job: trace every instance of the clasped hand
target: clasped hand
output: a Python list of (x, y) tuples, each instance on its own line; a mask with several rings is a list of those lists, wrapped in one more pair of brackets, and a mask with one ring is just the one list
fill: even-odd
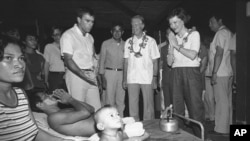
[(69, 102), (72, 98), (72, 96), (68, 94), (65, 90), (61, 89), (57, 89), (53, 91), (53, 96), (59, 99), (60, 102), (64, 104), (69, 103)]

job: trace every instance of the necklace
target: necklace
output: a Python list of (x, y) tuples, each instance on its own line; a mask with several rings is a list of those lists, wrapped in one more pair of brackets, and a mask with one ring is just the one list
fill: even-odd
[(130, 53), (134, 53), (134, 55), (137, 59), (138, 58), (142, 57), (141, 50), (142, 49), (144, 49), (145, 48), (147, 44), (148, 38), (147, 38), (145, 33), (142, 34), (144, 34), (142, 38), (142, 43), (139, 44), (139, 48), (140, 46), (139, 51), (135, 52), (137, 51), (134, 51), (133, 44), (134, 46), (134, 41), (133, 43), (134, 36), (131, 37), (133, 38), (129, 40), (130, 47), (129, 45), (128, 49), (130, 50)]

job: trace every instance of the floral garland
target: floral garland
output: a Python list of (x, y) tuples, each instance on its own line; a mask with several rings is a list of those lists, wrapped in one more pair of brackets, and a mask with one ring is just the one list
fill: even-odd
[(142, 43), (139, 44), (139, 48), (140, 46), (139, 51), (135, 52), (133, 47), (134, 43), (133, 42), (134, 37), (133, 35), (132, 39), (129, 40), (130, 47), (129, 45), (128, 49), (130, 50), (130, 53), (134, 53), (134, 55), (137, 59), (138, 58), (142, 56), (141, 51), (141, 49), (144, 49), (146, 47), (148, 39), (146, 36), (145, 32), (142, 38)]
[(187, 36), (183, 38), (183, 43), (186, 43), (188, 40), (189, 35), (194, 31), (197, 31), (194, 29), (190, 29), (188, 32)]

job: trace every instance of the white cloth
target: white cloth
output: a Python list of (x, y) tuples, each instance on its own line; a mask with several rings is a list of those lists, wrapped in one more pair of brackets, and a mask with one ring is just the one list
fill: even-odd
[(48, 61), (49, 65), (49, 71), (56, 72), (64, 72), (65, 70), (64, 63), (62, 59), (61, 58), (61, 54), (60, 50), (59, 45), (53, 42), (54, 43), (47, 44), (45, 47), (44, 53), (44, 57), (47, 63)]
[[(198, 53), (200, 49), (200, 36), (199, 32), (195, 31), (193, 31), (189, 36), (187, 32), (181, 39), (177, 34), (176, 36), (178, 44), (179, 45), (183, 45), (183, 48), (192, 50), (197, 52)], [(193, 60), (185, 56), (181, 53), (175, 49), (174, 50), (174, 61), (172, 66), (173, 68), (178, 67), (199, 67), (200, 65), (200, 59), (199, 59), (197, 54), (197, 57)], [(184, 39), (187, 37), (187, 40)]]
[(217, 76), (223, 77), (226, 76), (232, 76), (232, 69), (230, 61), (230, 52), (229, 48), (231, 40), (232, 34), (225, 26), (221, 26), (219, 30), (217, 31), (211, 44), (210, 43), (209, 60), (209, 72), (211, 75), (213, 70), (214, 64), (214, 59), (216, 52), (216, 47), (219, 46), (223, 49), (224, 49), (223, 56), (220, 66), (217, 73)]
[(94, 40), (91, 34), (88, 33), (84, 36), (76, 24), (71, 28), (64, 32), (60, 40), (61, 52), (63, 56), (63, 53), (67, 53), (73, 55), (73, 59), (74, 61), (80, 69), (89, 69), (93, 67), (93, 62)]
[(142, 48), (141, 51), (142, 56), (139, 58), (135, 57), (133, 52), (130, 52), (129, 46), (130, 48), (131, 44), (129, 43), (133, 38), (133, 48), (135, 52), (138, 52), (140, 47), (138, 45), (142, 43), (142, 39), (143, 37), (139, 39), (135, 36), (132, 38), (131, 36), (125, 43), (124, 54), (124, 58), (126, 58), (128, 59), (127, 78), (127, 83), (149, 84), (153, 83), (152, 82), (153, 74), (153, 60), (159, 58), (160, 56), (159, 50), (157, 45), (155, 39), (149, 36), (147, 36), (145, 37), (149, 39), (145, 42), (146, 44), (145, 48)]

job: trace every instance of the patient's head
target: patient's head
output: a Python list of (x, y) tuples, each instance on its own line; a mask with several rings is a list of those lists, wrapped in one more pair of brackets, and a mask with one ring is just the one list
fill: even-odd
[(28, 96), (30, 104), (32, 111), (39, 112), (44, 112), (45, 110), (49, 110), (51, 106), (57, 106), (58, 102), (56, 99), (49, 95), (45, 92), (40, 91), (36, 91), (36, 92), (29, 93)]
[(117, 129), (117, 130), (121, 128), (123, 124), (122, 121), (121, 117), (120, 117), (118, 112), (116, 108), (108, 105), (106, 106), (105, 106), (96, 111), (95, 116), (96, 125), (99, 131), (100, 130), (107, 130), (114, 129), (112, 130)]

